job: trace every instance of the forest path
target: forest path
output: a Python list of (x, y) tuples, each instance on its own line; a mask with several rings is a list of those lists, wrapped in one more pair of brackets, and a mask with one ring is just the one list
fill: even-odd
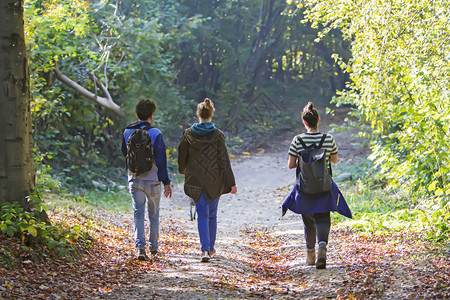
[(216, 245), (218, 256), (209, 263), (200, 263), (200, 246), (198, 237), (196, 220), (190, 221), (190, 202), (183, 192), (183, 184), (175, 184), (172, 199), (163, 198), (161, 202), (161, 232), (162, 240), (172, 240), (177, 249), (162, 242), (160, 259), (167, 263), (156, 272), (140, 276), (132, 286), (109, 295), (108, 299), (136, 299), (142, 297), (168, 299), (200, 299), (305, 298), (338, 297), (340, 288), (343, 282), (349, 279), (343, 267), (344, 263), (336, 249), (336, 241), (331, 237), (328, 254), (327, 269), (321, 270), (305, 264), (306, 254), (301, 217), (290, 212), (281, 219), (281, 204), (291, 191), (295, 177), (295, 171), (287, 168), (287, 150), (293, 134), (286, 134), (286, 139), (280, 142), (267, 153), (262, 150), (258, 153), (252, 155), (237, 157), (232, 160), (232, 167), (236, 178), (238, 193), (234, 195), (229, 194), (221, 197), (218, 210), (218, 231)]
[[(232, 164), (237, 181), (238, 193), (234, 195), (224, 195), (219, 202), (217, 250), (219, 256), (208, 263), (200, 263), (200, 249), (196, 221), (190, 221), (190, 202), (184, 194), (182, 184), (174, 185), (172, 199), (161, 198), (160, 254), (148, 261), (138, 261), (134, 244), (131, 205), (125, 210), (100, 209), (76, 200), (72, 201), (50, 194), (48, 203), (51, 221), (68, 228), (79, 228), (88, 234), (89, 239), (81, 240), (80, 256), (47, 257), (43, 264), (30, 259), (37, 253), (1, 235), (1, 254), (13, 253), (21, 266), (13, 270), (0, 268), (0, 299), (325, 299), (450, 299), (450, 256), (449, 249), (427, 241), (427, 233), (400, 227), (371, 234), (367, 231), (360, 232), (340, 224), (332, 224), (328, 250), (327, 270), (320, 270), (305, 264), (305, 248), (301, 218), (290, 211), (281, 219), (281, 203), (289, 195), (294, 179), (294, 170), (287, 170), (287, 148), (294, 133), (287, 132), (276, 137), (277, 141), (259, 145), (252, 149), (266, 149), (253, 154), (232, 158)], [(336, 168), (335, 177), (351, 207), (358, 205), (349, 199), (352, 182), (344, 184), (337, 178), (346, 170), (357, 171), (359, 156), (364, 150), (353, 143), (353, 137), (347, 132), (335, 132), (334, 136), (339, 146), (339, 164), (344, 163), (345, 168)], [(121, 194), (122, 200), (129, 201), (129, 195)], [(393, 211), (392, 217), (397, 217), (397, 211)]]
[[(220, 198), (218, 217), (218, 230), (216, 246), (218, 256), (209, 263), (200, 263), (200, 248), (198, 237), (196, 220), (190, 221), (190, 207), (188, 198), (184, 195), (181, 184), (175, 185), (173, 198), (163, 199), (161, 204), (162, 232), (168, 240), (171, 236), (191, 246), (187, 249), (173, 249), (161, 254), (161, 259), (170, 261), (168, 266), (154, 274), (150, 273), (141, 276), (134, 285), (111, 296), (118, 299), (136, 299), (142, 296), (171, 299), (233, 299), (293, 297), (337, 297), (336, 286), (343, 280), (347, 279), (341, 260), (331, 244), (329, 250), (327, 270), (319, 270), (305, 264), (305, 246), (301, 218), (291, 213), (281, 219), (281, 203), (289, 195), (296, 172), (287, 168), (287, 151), (282, 152), (261, 153), (245, 158), (235, 159), (232, 164), (238, 186), (238, 193), (234, 195), (225, 195)], [(163, 226), (169, 219), (172, 224), (176, 223), (176, 232), (172, 232)], [(163, 244), (161, 249), (167, 249)]]
[[(339, 229), (332, 224), (328, 249), (327, 269), (321, 270), (305, 265), (306, 255), (301, 216), (289, 212), (281, 219), (281, 205), (292, 189), (296, 171), (287, 169), (287, 150), (294, 133), (287, 133), (277, 138), (278, 142), (270, 147), (261, 147), (269, 150), (245, 156), (235, 157), (231, 162), (237, 180), (238, 194), (221, 196), (218, 214), (218, 231), (216, 245), (218, 256), (209, 263), (200, 263), (200, 248), (196, 220), (190, 221), (190, 202), (183, 192), (183, 184), (175, 184), (173, 197), (169, 199), (163, 198), (161, 202), (161, 252), (131, 284), (112, 290), (104, 297), (108, 299), (323, 299), (389, 299), (444, 298), (450, 293), (448, 284), (450, 257), (432, 251), (417, 234), (400, 231), (382, 235), (361, 235), (347, 229)], [(366, 150), (354, 144), (354, 138), (349, 132), (335, 132), (334, 136), (339, 146), (339, 160), (351, 164), (355, 157), (362, 154), (366, 156)]]

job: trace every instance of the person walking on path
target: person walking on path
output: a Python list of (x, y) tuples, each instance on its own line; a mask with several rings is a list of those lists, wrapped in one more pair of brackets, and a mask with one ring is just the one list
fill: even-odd
[(128, 143), (133, 133), (138, 129), (142, 129), (146, 130), (151, 140), (151, 148), (152, 154), (150, 168), (143, 173), (139, 173), (128, 170), (128, 175), (129, 191), (132, 197), (134, 216), (134, 230), (135, 244), (138, 251), (138, 260), (149, 260), (146, 251), (145, 224), (145, 205), (147, 201), (150, 228), (149, 237), (149, 250), (152, 255), (156, 255), (158, 251), (159, 227), (159, 216), (161, 192), (161, 181), (164, 186), (164, 197), (171, 197), (172, 193), (167, 168), (166, 148), (162, 134), (160, 130), (150, 126), (156, 109), (156, 105), (151, 99), (140, 99), (135, 108), (136, 115), (139, 120), (128, 125), (123, 133), (122, 148), (122, 155), (128, 159), (127, 155), (130, 155), (130, 147)]
[(219, 200), (221, 195), (227, 193), (236, 193), (237, 189), (233, 172), (231, 166), (224, 135), (211, 121), (214, 113), (214, 107), (212, 101), (206, 98), (203, 102), (199, 103), (197, 109), (197, 115), (200, 121), (184, 131), (183, 135), (178, 147), (178, 164), (179, 172), (185, 175), (185, 179), (184, 188), (185, 194), (194, 200), (197, 213), (198, 229), (201, 247), (201, 262), (207, 262), (216, 254), (215, 245), (217, 226), (217, 211)]
[[(307, 251), (306, 263), (309, 265), (316, 265), (316, 269), (321, 269), (326, 268), (326, 257), (328, 240), (331, 222), (330, 217), (330, 211), (336, 211), (350, 218), (352, 217), (344, 198), (333, 181), (330, 191), (313, 194), (309, 194), (302, 191), (297, 184), (292, 192), (282, 205), (284, 215), (288, 209), (301, 214), (304, 226), (304, 233), (306, 241)], [(301, 155), (301, 151), (305, 150), (313, 145), (319, 145), (322, 143), (321, 149), (325, 149), (326, 161), (326, 166), (330, 166), (329, 170), (331, 174), (330, 162), (336, 164), (338, 160), (338, 148), (332, 135), (319, 132), (318, 128), (318, 124), (320, 120), (319, 114), (310, 101), (303, 109), (302, 120), (307, 132), (294, 137), (290, 145), (288, 167), (292, 169), (298, 168), (298, 161)], [(315, 249), (316, 239), (318, 243), (317, 262)]]

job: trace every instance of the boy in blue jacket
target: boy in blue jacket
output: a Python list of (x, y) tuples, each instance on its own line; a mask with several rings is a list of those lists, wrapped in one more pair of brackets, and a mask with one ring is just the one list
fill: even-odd
[(154, 159), (154, 164), (150, 170), (142, 174), (138, 175), (128, 170), (128, 177), (129, 191), (132, 197), (134, 216), (134, 230), (135, 244), (138, 251), (138, 260), (145, 260), (149, 259), (146, 253), (145, 222), (145, 204), (148, 200), (148, 213), (150, 225), (149, 242), (148, 246), (151, 254), (155, 256), (158, 252), (159, 226), (159, 207), (161, 195), (161, 181), (164, 186), (164, 197), (171, 197), (172, 193), (167, 169), (166, 148), (162, 134), (158, 129), (150, 126), (156, 109), (156, 105), (151, 99), (140, 99), (137, 104), (135, 110), (139, 120), (128, 125), (123, 134), (122, 147), (122, 153), (125, 158), (127, 154), (127, 144), (130, 137), (136, 129), (141, 128), (150, 127), (147, 131), (152, 142), (152, 147)]

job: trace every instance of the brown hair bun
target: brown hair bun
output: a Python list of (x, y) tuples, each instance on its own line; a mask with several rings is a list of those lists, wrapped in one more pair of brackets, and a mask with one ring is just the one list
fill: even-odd
[(312, 102), (308, 102), (306, 106), (304, 107), (303, 111), (308, 111), (312, 112), (314, 109), (315, 111), (314, 106)]
[(199, 103), (197, 107), (197, 113), (200, 117), (203, 120), (207, 120), (211, 118), (215, 109), (214, 108), (213, 102), (208, 98), (205, 98), (203, 102)]
[(302, 118), (306, 123), (309, 128), (317, 129), (318, 127), (319, 115), (318, 111), (314, 108), (314, 106), (312, 102), (308, 102), (306, 106), (303, 109)]

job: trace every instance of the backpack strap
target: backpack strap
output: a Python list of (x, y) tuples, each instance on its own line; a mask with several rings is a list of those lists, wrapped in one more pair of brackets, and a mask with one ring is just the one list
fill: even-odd
[(151, 124), (149, 122), (145, 121), (136, 121), (134, 122), (129, 124), (126, 128), (127, 129), (140, 129), (143, 124), (145, 124), (145, 127), (141, 129), (149, 130), (151, 128)]
[(300, 136), (298, 136), (298, 139), (305, 150), (306, 149), (311, 148), (313, 146), (317, 148), (318, 149), (320, 149), (322, 147), (327, 135), (325, 134), (323, 134), (321, 139), (317, 147), (315, 144), (313, 144), (309, 147), (306, 146), (306, 145)]
[(327, 135), (325, 134), (323, 134), (322, 138), (318, 146), (318, 149), (322, 148), (322, 147)]
[(298, 139), (302, 145), (304, 149), (308, 149), (308, 148), (301, 137), (299, 136), (298, 135)]
[(151, 128), (152, 128), (150, 124), (148, 123), (144, 125), (146, 126), (143, 128), (142, 127), (143, 130), (147, 131)]
[[(320, 141), (318, 149), (320, 149), (322, 147), (327, 135), (325, 134), (323, 134), (322, 137), (321, 141)], [(328, 164), (328, 168), (330, 176), (332, 176), (332, 170), (331, 161), (329, 160)]]

